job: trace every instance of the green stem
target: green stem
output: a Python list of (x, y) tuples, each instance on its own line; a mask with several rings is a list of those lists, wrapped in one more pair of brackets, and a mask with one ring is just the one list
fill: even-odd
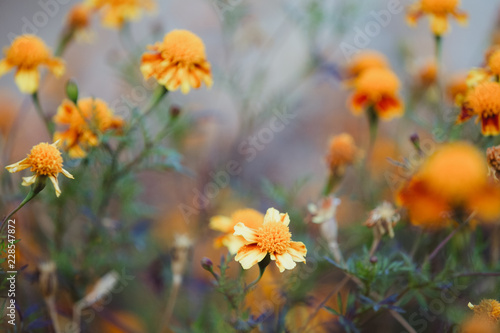
[(128, 130), (130, 130), (134, 128), (137, 123), (141, 121), (149, 115), (156, 107), (166, 95), (167, 95), (168, 91), (163, 85), (159, 85), (154, 92), (150, 103), (146, 109), (133, 121), (129, 124)]
[(330, 193), (332, 193), (338, 183), (339, 179), (340, 178), (336, 176), (335, 172), (331, 172), (326, 183), (322, 193), (324, 197), (326, 197), (330, 195)]
[(41, 106), (38, 94), (38, 91), (35, 91), (32, 95), (32, 100), (36, 110), (40, 117), (44, 123), (51, 138), (53, 137), (54, 131), (54, 125), (45, 114), (42, 107)]
[(370, 106), (367, 111), (369, 123), (370, 134), (370, 138), (369, 151), (374, 146), (378, 130), (378, 116), (374, 107)]
[(72, 40), (75, 34), (75, 30), (73, 29), (68, 29), (61, 37), (59, 41), (58, 45), (54, 54), (57, 57), (61, 57), (69, 44)]
[(436, 63), (438, 67), (438, 70), (441, 66), (442, 56), (442, 36), (440, 35), (436, 35), (434, 36), (435, 40), (435, 49)]
[(42, 181), (38, 181), (33, 185), (31, 186), (30, 191), (24, 199), (17, 208), (16, 208), (11, 212), (3, 219), (2, 224), (0, 228), (0, 235), (3, 231), (4, 227), (7, 223), (9, 219), (25, 205), (39, 193), (45, 186), (45, 182), (44, 180)]
[(258, 263), (260, 271), (259, 274), (258, 278), (245, 287), (244, 292), (245, 290), (245, 293), (249, 291), (259, 282), (263, 275), (265, 271), (271, 260), (269, 254), (267, 254), (265, 258), (261, 261)]

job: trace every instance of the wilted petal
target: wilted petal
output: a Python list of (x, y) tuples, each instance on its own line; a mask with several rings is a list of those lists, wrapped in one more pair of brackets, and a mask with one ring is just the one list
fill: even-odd
[(248, 244), (250, 245), (245, 245), (239, 249), (237, 254), (235, 258), (236, 261), (240, 262), (240, 263), (244, 269), (248, 269), (259, 262), (264, 259), (268, 252), (261, 251), (257, 244)]
[(247, 227), (242, 223), (240, 222), (234, 226), (234, 233), (232, 233), (236, 236), (241, 236), (250, 242), (255, 242), (258, 240), (258, 236), (255, 230), (252, 229)]

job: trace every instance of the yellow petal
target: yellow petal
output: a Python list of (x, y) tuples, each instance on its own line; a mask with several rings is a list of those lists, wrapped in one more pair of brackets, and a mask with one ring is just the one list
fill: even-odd
[(65, 71), (65, 64), (61, 59), (57, 58), (54, 58), (47, 61), (46, 64), (51, 72), (56, 76), (59, 77), (63, 75)]
[(211, 229), (223, 232), (231, 232), (234, 224), (232, 220), (228, 217), (220, 215), (210, 218), (209, 226)]
[(306, 262), (305, 257), (307, 253), (307, 250), (303, 242), (297, 242), (291, 241), (290, 244), (289, 249), (288, 247), (287, 251), (291, 256), (294, 261), (299, 262)]
[(28, 162), (27, 164), (27, 158), (24, 159), (16, 163), (9, 165), (5, 167), (10, 173), (14, 173), (28, 168), (31, 166)]
[(240, 222), (234, 226), (234, 231), (233, 235), (237, 236), (241, 236), (246, 240), (250, 242), (256, 242), (258, 239), (256, 231), (252, 229), (247, 227), (242, 223)]
[(61, 192), (58, 182), (57, 178), (54, 176), (49, 176), (50, 179), (54, 187), (57, 198), (58, 197), (60, 196)]
[(281, 215), (279, 211), (274, 208), (269, 208), (266, 212), (266, 213), (264, 217), (264, 224), (266, 223), (273, 222), (277, 222), (281, 220)]
[(73, 175), (71, 175), (68, 171), (63, 168), (62, 169), (61, 173), (68, 178), (73, 179), (74, 179)]
[(431, 29), (435, 35), (441, 36), (441, 35), (445, 34), (448, 30), (448, 20), (446, 16), (444, 15), (432, 15), (430, 19)]
[(31, 186), (36, 180), (38, 176), (39, 175), (35, 174), (29, 177), (25, 177), (21, 178), (23, 179), (22, 186)]
[(35, 68), (30, 69), (19, 69), (15, 75), (15, 81), (17, 85), (21, 92), (29, 94), (32, 94), (37, 91), (39, 83), (39, 71)]
[(280, 272), (282, 272), (286, 269), (290, 270), (294, 268), (296, 264), (293, 260), (291, 255), (289, 253), (286, 253), (282, 254), (276, 254), (275, 257), (276, 264), (279, 269)]
[(248, 269), (259, 262), (264, 259), (267, 254), (266, 252), (261, 251), (257, 244), (251, 244), (243, 246), (239, 249), (237, 254), (234, 259), (239, 262), (244, 269)]
[(2, 76), (11, 69), (12, 69), (13, 66), (8, 63), (5, 59), (2, 59), (0, 62), (0, 76)]
[(228, 251), (232, 254), (236, 254), (240, 248), (244, 246), (247, 243), (242, 237), (238, 236), (231, 235), (227, 235), (223, 237), (222, 241), (222, 245), (223, 245), (228, 248)]

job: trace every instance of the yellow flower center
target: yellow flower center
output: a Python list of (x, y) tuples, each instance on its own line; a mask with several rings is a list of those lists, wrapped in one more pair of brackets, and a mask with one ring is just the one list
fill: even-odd
[(468, 99), (470, 106), (474, 111), (474, 112), (483, 116), (484, 117), (494, 115), (500, 113), (500, 84), (493, 82), (483, 82), (476, 87), (472, 92)]
[(487, 300), (482, 300), (480, 304), (474, 307), (474, 312), (478, 315), (485, 315), (489, 317), (492, 321), (497, 322), (500, 320), (500, 302), (497, 301), (493, 299), (485, 299)]
[(39, 38), (33, 35), (23, 35), (16, 38), (6, 52), (6, 58), (9, 63), (13, 65), (28, 68), (35, 67), (46, 61), (50, 58), (49, 50), (43, 41)]
[(259, 228), (257, 232), (258, 236), (258, 245), (262, 251), (274, 254), (281, 254), (285, 253), (290, 244), (291, 238), (291, 234), (288, 227), (284, 225), (281, 221), (277, 222), (269, 222), (263, 225)]
[(39, 175), (56, 175), (62, 171), (63, 164), (63, 160), (60, 151), (55, 147), (47, 143), (40, 143), (32, 148), (31, 152), (28, 156), (28, 162), (31, 166), (31, 171)]
[(400, 86), (400, 82), (398, 78), (392, 71), (388, 69), (378, 68), (372, 68), (362, 73), (356, 83), (356, 89), (361, 93), (366, 94), (370, 96), (391, 95), (395, 95), (398, 90)]
[(500, 75), (500, 50), (496, 50), (498, 51), (493, 52), (491, 56), (489, 57), (488, 61), (488, 65), (493, 73), (496, 75)]
[(433, 13), (449, 13), (454, 11), (458, 5), (459, 4), (459, 0), (422, 0), (421, 3), (422, 9), (424, 12)]
[(174, 30), (166, 35), (160, 48), (163, 57), (170, 60), (175, 63), (179, 62), (186, 63), (196, 63), (204, 61), (206, 57), (203, 41), (197, 36), (189, 31), (185, 30)]

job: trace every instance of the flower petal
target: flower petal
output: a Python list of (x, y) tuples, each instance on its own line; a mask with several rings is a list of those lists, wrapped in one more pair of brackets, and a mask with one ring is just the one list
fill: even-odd
[(62, 169), (61, 173), (68, 178), (73, 179), (74, 179), (73, 175), (68, 172), (68, 171), (63, 168)]
[(5, 167), (10, 173), (14, 173), (28, 168), (31, 166), (27, 161), (27, 158), (24, 159), (16, 163), (9, 165)]
[(223, 232), (231, 232), (234, 224), (231, 218), (225, 216), (219, 215), (210, 218), (209, 226), (211, 229)]
[(21, 178), (23, 179), (22, 186), (31, 186), (36, 180), (38, 176), (39, 175), (35, 174), (29, 177), (25, 177)]
[(269, 208), (266, 212), (266, 213), (264, 217), (264, 224), (266, 223), (273, 222), (277, 222), (281, 220), (281, 215), (279, 211), (274, 208)]
[(459, 24), (463, 25), (467, 25), (468, 23), (468, 14), (465, 12), (460, 10), (456, 10), (452, 12), (452, 14), (458, 22)]
[(289, 249), (288, 247), (287, 251), (291, 256), (294, 261), (301, 262), (306, 262), (305, 257), (307, 253), (306, 245), (302, 242), (297, 242), (291, 241), (290, 244)]
[(375, 108), (379, 117), (383, 119), (387, 120), (403, 115), (403, 107), (402, 103), (399, 98), (393, 96), (385, 95), (376, 103)]
[(440, 36), (444, 34), (448, 31), (449, 25), (446, 15), (431, 15), (430, 20), (431, 29), (434, 34), (438, 36)]
[(234, 231), (233, 235), (237, 236), (241, 236), (246, 240), (250, 242), (255, 242), (258, 240), (258, 236), (255, 230), (247, 227), (242, 223), (240, 222), (234, 226)]
[(369, 101), (368, 99), (368, 95), (359, 93), (355, 93), (349, 98), (348, 102), (348, 106), (350, 110), (351, 110), (353, 114), (358, 115), (366, 108)]
[(57, 198), (58, 197), (60, 196), (61, 192), (58, 182), (57, 178), (55, 176), (51, 175), (49, 177), (54, 187)]
[(0, 62), (0, 76), (2, 76), (10, 70), (13, 66), (8, 63), (5, 59), (2, 59)]
[(275, 254), (275, 259), (277, 267), (278, 267), (280, 272), (282, 272), (286, 269), (290, 270), (294, 268), (296, 264), (293, 260), (291, 255), (288, 253), (285, 253), (281, 254)]
[(37, 91), (39, 83), (39, 72), (35, 67), (30, 69), (19, 69), (15, 75), (15, 81), (20, 91), (24, 93), (31, 94)]
[(232, 254), (236, 254), (240, 248), (247, 244), (248, 243), (244, 238), (240, 236), (235, 236), (230, 234), (228, 235), (222, 236), (221, 240), (221, 244), (226, 247), (227, 247), (229, 252)]
[(59, 58), (54, 58), (47, 60), (46, 64), (50, 71), (57, 77), (59, 77), (63, 75), (65, 71), (65, 63)]
[(268, 252), (261, 251), (257, 244), (249, 244), (245, 245), (239, 249), (237, 254), (234, 259), (239, 262), (244, 269), (248, 269), (259, 262), (264, 259)]

